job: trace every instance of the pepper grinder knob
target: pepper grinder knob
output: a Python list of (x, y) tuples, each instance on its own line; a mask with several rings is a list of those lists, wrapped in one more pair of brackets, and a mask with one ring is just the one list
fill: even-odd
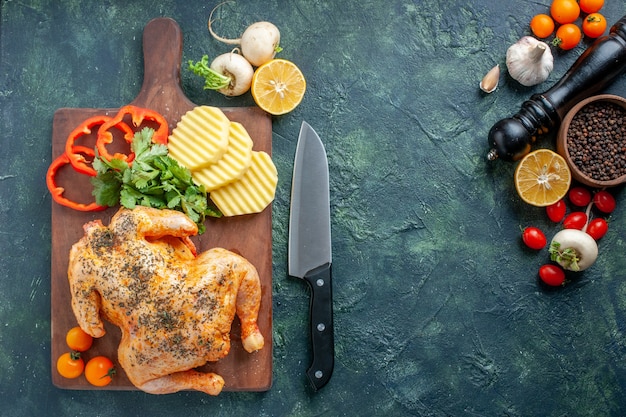
[(489, 133), (490, 142), (492, 147), (487, 156), (488, 160), (494, 160), (500, 157), (507, 160), (515, 160), (517, 155), (521, 155), (529, 153), (532, 134), (526, 128), (517, 118), (507, 118), (499, 121), (492, 127)]

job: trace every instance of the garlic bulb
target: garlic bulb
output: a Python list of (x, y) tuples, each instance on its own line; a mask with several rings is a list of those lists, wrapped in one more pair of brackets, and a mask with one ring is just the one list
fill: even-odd
[(517, 42), (509, 47), (506, 54), (506, 63), (510, 76), (524, 86), (531, 86), (539, 84), (546, 80), (553, 69), (553, 57), (549, 46), (544, 42), (538, 40), (530, 36), (524, 36)]
[(499, 83), (500, 71), (500, 66), (496, 65), (487, 73), (481, 81), (479, 85), (480, 89), (485, 92), (488, 93), (494, 92)]

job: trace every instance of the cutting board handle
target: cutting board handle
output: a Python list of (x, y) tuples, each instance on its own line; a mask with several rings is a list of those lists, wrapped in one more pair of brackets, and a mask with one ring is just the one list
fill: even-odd
[(140, 92), (131, 104), (141, 107), (146, 107), (159, 112), (172, 124), (180, 120), (183, 113), (196, 106), (186, 96), (181, 87), (180, 80), (181, 63), (183, 47), (182, 31), (174, 19), (162, 17), (151, 20), (144, 28), (143, 36), (144, 78)]

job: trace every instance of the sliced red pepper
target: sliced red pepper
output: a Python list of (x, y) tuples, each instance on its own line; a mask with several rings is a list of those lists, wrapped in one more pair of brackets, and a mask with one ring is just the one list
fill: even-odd
[[(101, 156), (110, 161), (114, 156), (127, 162), (131, 161), (131, 155), (122, 155), (118, 154), (111, 156), (106, 149), (106, 145), (113, 141), (112, 135), (109, 129), (124, 123), (124, 119), (126, 115), (130, 115), (133, 127), (139, 127), (144, 120), (152, 121), (157, 123), (158, 127), (153, 135), (152, 140), (155, 143), (167, 145), (169, 133), (168, 123), (160, 113), (152, 110), (132, 105), (127, 105), (122, 107), (114, 117), (99, 128), (96, 146)], [(131, 143), (135, 133), (131, 135), (126, 134), (124, 137), (127, 142)]]
[[(85, 120), (70, 133), (66, 142), (65, 151), (73, 168), (80, 173), (95, 177), (97, 174), (95, 170), (84, 156), (85, 152), (76, 153), (73, 151), (77, 149), (76, 142), (80, 137), (91, 133), (93, 127), (101, 125), (109, 121), (111, 117), (104, 115), (98, 115)], [(127, 125), (129, 131), (131, 130)]]
[(110, 129), (114, 127), (120, 130), (124, 133), (124, 140), (130, 144), (134, 137), (134, 132), (130, 126), (123, 121), (123, 115), (118, 114), (114, 118), (110, 118), (102, 124), (98, 130), (96, 144), (99, 156), (109, 161), (114, 158), (120, 159), (130, 163), (134, 158), (134, 153), (130, 152), (128, 155), (117, 153), (111, 155), (105, 146), (113, 142), (113, 135)]
[(156, 123), (159, 125), (152, 137), (152, 142), (159, 144), (167, 145), (169, 134), (169, 127), (165, 118), (159, 113), (150, 109), (130, 105), (126, 105), (120, 109), (117, 117), (123, 118), (125, 114), (131, 115), (132, 123), (135, 127), (139, 127), (144, 120), (148, 120)]
[[(65, 189), (56, 184), (56, 175), (61, 167), (71, 164), (68, 154), (64, 152), (51, 163), (48, 169), (46, 177), (46, 183), (54, 201), (61, 205), (80, 211), (101, 211), (106, 209), (106, 206), (101, 206), (95, 203), (86, 204), (75, 202), (63, 196)], [(82, 146), (75, 146), (70, 151), (74, 154), (83, 153), (89, 157), (95, 157), (95, 150)]]

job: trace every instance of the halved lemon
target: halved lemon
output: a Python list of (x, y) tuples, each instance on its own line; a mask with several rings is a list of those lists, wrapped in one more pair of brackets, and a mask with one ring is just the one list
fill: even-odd
[(274, 59), (257, 68), (252, 78), (251, 93), (256, 103), (260, 108), (273, 115), (281, 115), (289, 112), (299, 105), (304, 96), (306, 88), (306, 81), (302, 73), (298, 67), (290, 61), (282, 59)]
[(515, 186), (519, 195), (525, 202), (534, 206), (544, 207), (552, 204), (558, 201), (566, 195), (569, 189), (571, 182), (571, 173), (564, 158), (552, 150), (546, 149), (540, 149), (527, 154), (519, 163), (515, 172)]

